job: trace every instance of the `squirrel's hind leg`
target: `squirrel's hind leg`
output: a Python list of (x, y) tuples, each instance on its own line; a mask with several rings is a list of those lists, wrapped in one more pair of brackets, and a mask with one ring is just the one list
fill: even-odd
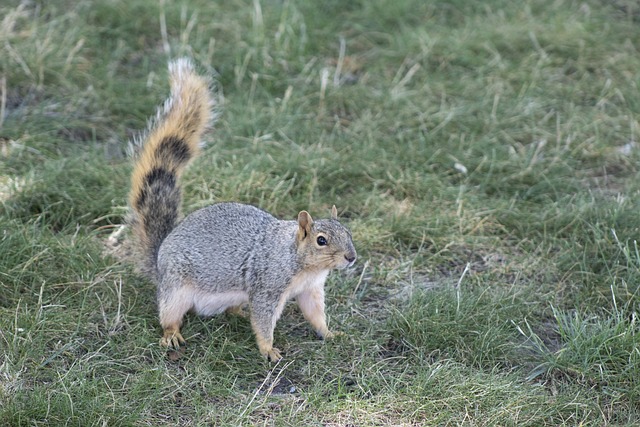
[(163, 329), (163, 336), (160, 341), (160, 346), (178, 348), (186, 343), (180, 332), (180, 328), (184, 316), (193, 306), (193, 296), (189, 288), (183, 287), (164, 289), (164, 291), (158, 293), (158, 306), (160, 323)]

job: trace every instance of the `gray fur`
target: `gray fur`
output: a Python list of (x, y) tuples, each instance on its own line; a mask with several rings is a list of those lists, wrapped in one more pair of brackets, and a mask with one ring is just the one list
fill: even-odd
[(283, 221), (256, 207), (237, 203), (218, 203), (194, 212), (180, 222), (181, 193), (179, 179), (182, 170), (199, 152), (200, 137), (212, 119), (210, 95), (203, 78), (197, 76), (189, 62), (182, 60), (171, 64), (172, 95), (144, 138), (132, 177), (130, 200), (132, 211), (130, 223), (142, 257), (142, 270), (156, 283), (159, 315), (164, 334), (160, 344), (175, 347), (184, 343), (180, 330), (183, 317), (190, 310), (203, 315), (211, 315), (249, 303), (251, 320), (261, 353), (272, 360), (280, 359), (279, 351), (273, 347), (273, 330), (287, 300), (295, 297), (305, 317), (322, 337), (329, 338), (334, 335), (327, 327), (324, 310), (324, 282), (330, 270), (347, 267), (355, 263), (356, 255), (350, 232), (337, 221), (337, 209), (333, 207), (330, 219), (314, 221), (306, 211), (299, 212), (298, 221)]
[[(201, 209), (187, 216), (165, 239), (159, 249), (157, 263), (158, 298), (161, 320), (166, 332), (175, 330), (171, 325), (179, 325), (185, 313), (190, 310), (202, 315), (212, 315), (248, 302), (252, 325), (262, 353), (273, 360), (280, 358), (278, 350), (272, 348), (274, 327), (287, 300), (298, 297), (304, 313), (322, 337), (334, 336), (325, 325), (323, 282), (331, 269), (347, 267), (355, 262), (356, 254), (349, 231), (334, 218), (313, 222), (306, 212), (300, 214), (310, 221), (304, 229), (300, 221), (283, 221), (256, 207), (237, 203), (219, 203)], [(327, 244), (319, 246), (316, 239), (321, 235)]]

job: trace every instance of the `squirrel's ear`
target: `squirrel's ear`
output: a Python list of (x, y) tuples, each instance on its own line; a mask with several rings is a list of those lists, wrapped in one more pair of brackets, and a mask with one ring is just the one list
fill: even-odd
[(331, 211), (331, 219), (336, 220), (338, 219), (337, 209), (335, 205), (333, 205)]
[(301, 211), (298, 215), (298, 226), (299, 224), (298, 235), (299, 239), (302, 240), (310, 234), (312, 225), (313, 224), (313, 220), (310, 214), (306, 211)]

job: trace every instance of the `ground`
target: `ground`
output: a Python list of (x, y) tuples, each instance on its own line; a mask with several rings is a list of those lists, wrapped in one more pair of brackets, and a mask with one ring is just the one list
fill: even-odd
[[(636, 425), (640, 423), (640, 336), (638, 326), (640, 259), (636, 241), (640, 229), (637, 136), (640, 130), (638, 6), (635, 1), (427, 2), (413, 0), (260, 2), (66, 0), (55, 2), (10, 1), (0, 7), (0, 412), (1, 425), (321, 425), (325, 426), (510, 425)], [(351, 231), (360, 258), (353, 268), (331, 274), (327, 283), (328, 326), (346, 333), (329, 342), (319, 340), (293, 304), (287, 307), (276, 329), (275, 343), (285, 358), (276, 365), (261, 359), (248, 320), (237, 316), (187, 317), (182, 331), (189, 345), (178, 355), (160, 349), (154, 286), (136, 272), (124, 228), (130, 168), (129, 145), (168, 94), (166, 62), (181, 56), (191, 57), (200, 71), (213, 77), (221, 115), (203, 153), (183, 177), (185, 213), (219, 200), (251, 203), (289, 220), (304, 208), (315, 218), (329, 215), (332, 204)]]

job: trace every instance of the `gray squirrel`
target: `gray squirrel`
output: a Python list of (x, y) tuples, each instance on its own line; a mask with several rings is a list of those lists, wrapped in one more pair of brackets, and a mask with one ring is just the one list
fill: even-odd
[(202, 137), (215, 119), (214, 102), (208, 79), (196, 73), (191, 62), (183, 58), (169, 64), (171, 94), (150, 125), (148, 131), (136, 141), (140, 151), (135, 161), (129, 198), (130, 212), (128, 220), (140, 258), (140, 270), (157, 285), (157, 301), (163, 336), (160, 341), (162, 346), (177, 348), (186, 343), (179, 330), (184, 316), (189, 310), (205, 317), (225, 312), (240, 312), (243, 305), (248, 304), (251, 323), (261, 354), (273, 362), (281, 358), (279, 350), (273, 347), (273, 334), (276, 323), (287, 301), (295, 298), (303, 314), (318, 334), (325, 339), (335, 336), (328, 328), (325, 317), (324, 284), (330, 270), (347, 268), (355, 263), (356, 255), (350, 231), (337, 220), (337, 209), (333, 206), (330, 219), (313, 220), (307, 211), (300, 211), (296, 220), (281, 220), (254, 206), (230, 202), (217, 203), (193, 212), (181, 221), (181, 191), (178, 180), (188, 163), (200, 153)]

